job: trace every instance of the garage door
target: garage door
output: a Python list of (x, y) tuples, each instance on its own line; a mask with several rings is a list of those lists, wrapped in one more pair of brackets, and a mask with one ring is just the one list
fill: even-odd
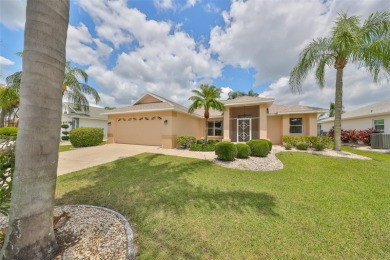
[(163, 124), (163, 120), (161, 120), (161, 117), (129, 117), (117, 119), (116, 143), (134, 144), (145, 145), (161, 145), (161, 140)]

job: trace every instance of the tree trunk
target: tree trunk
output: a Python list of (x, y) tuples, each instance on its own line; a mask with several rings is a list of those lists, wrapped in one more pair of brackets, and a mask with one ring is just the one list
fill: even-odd
[(6, 111), (3, 107), (1, 110), (0, 117), (0, 127), (4, 127), (5, 125), (4, 123), (6, 115)]
[(58, 0), (54, 1), (40, 0), (28, 0), (27, 5), (23, 57), (23, 71), (20, 90), (20, 120), (18, 136), (16, 146), (16, 161), (9, 218), (9, 225), (1, 254), (0, 259), (49, 259), (56, 253), (56, 242), (53, 227), (53, 209), (58, 158), (58, 144), (60, 140), (62, 97), (62, 88), (65, 66), (65, 49), (69, 16), (69, 0)]
[(204, 143), (207, 144), (208, 140), (208, 119), (209, 118), (205, 117), (205, 138)]
[(341, 119), (342, 109), (343, 79), (343, 68), (339, 68), (337, 69), (336, 80), (335, 101), (335, 105), (334, 116), (335, 116), (334, 123), (334, 150), (339, 151), (341, 151)]

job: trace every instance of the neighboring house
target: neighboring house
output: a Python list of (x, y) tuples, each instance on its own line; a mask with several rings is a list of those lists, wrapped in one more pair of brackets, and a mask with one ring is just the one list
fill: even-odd
[[(274, 99), (270, 98), (245, 96), (231, 100), (222, 101), (225, 105), (225, 112), (210, 111), (210, 117), (208, 121), (208, 138), (236, 142), (245, 142), (251, 139), (265, 138), (270, 140), (275, 144), (281, 144), (283, 135), (317, 135), (317, 117), (319, 113), (324, 113), (326, 109), (296, 105), (281, 105), (273, 104)], [(164, 98), (151, 93), (147, 93), (135, 101), (132, 105), (105, 112), (108, 117), (108, 143), (119, 143), (163, 146), (163, 148), (176, 148), (176, 137), (185, 134), (194, 136), (198, 139), (204, 138), (204, 127), (205, 121), (202, 110), (197, 110), (192, 114), (188, 113), (188, 108)]]
[[(342, 129), (347, 130), (353, 129), (360, 130), (365, 130), (371, 128), (381, 131), (385, 133), (390, 133), (390, 99), (389, 99), (373, 104), (356, 109), (342, 114)], [(334, 123), (334, 117), (327, 118), (318, 120), (318, 123), (322, 132), (326, 133), (333, 127)]]
[(83, 127), (95, 127), (103, 129), (104, 133), (104, 139), (108, 138), (107, 137), (107, 126), (108, 122), (107, 115), (102, 114), (108, 111), (107, 109), (89, 106), (89, 112), (86, 112), (77, 110), (74, 104), (65, 102), (63, 103), (62, 124), (67, 124), (71, 127), (67, 130), (69, 131), (76, 128)]

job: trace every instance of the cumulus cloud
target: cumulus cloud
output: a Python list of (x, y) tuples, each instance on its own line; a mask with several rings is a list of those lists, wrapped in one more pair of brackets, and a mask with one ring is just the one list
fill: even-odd
[(13, 65), (14, 63), (14, 62), (2, 56), (0, 56), (0, 67)]
[(1, 0), (0, 3), (0, 23), (4, 25), (6, 27), (10, 29), (19, 29), (24, 28), (25, 24), (26, 4), (26, 0)]
[[(166, 21), (149, 20), (139, 10), (127, 7), (126, 1), (111, 1), (93, 2), (85, 0), (80, 0), (79, 4), (92, 18), (95, 24), (95, 28), (88, 28), (83, 24), (69, 26), (68, 34), (68, 58), (87, 67), (86, 71), (100, 87), (104, 97), (100, 105), (113, 105), (107, 102), (113, 102), (124, 105), (132, 102), (146, 91), (150, 91), (164, 96), (180, 103), (186, 103), (195, 82), (210, 82), (221, 75), (222, 66), (220, 62), (212, 58), (211, 51), (198, 43), (178, 26)], [(115, 55), (113, 65), (108, 68), (106, 60), (115, 51)], [(94, 30), (99, 38), (92, 38), (90, 30)]]
[(173, 0), (155, 0), (153, 1), (156, 8), (161, 9), (175, 9), (175, 5), (174, 4), (172, 1)]
[[(314, 79), (307, 78), (303, 94), (299, 96), (292, 96), (287, 84), (290, 71), (298, 60), (299, 54), (311, 39), (322, 36), (327, 36), (334, 20), (342, 9), (352, 15), (358, 15), (364, 19), (372, 12), (390, 9), (390, 2), (386, 0), (379, 0), (374, 2), (370, 0), (356, 1), (351, 0), (335, 1), (315, 1), (305, 0), (293, 1), (277, 0), (273, 1), (263, 0), (252, 0), (242, 1), (233, 1), (229, 10), (222, 13), (224, 21), (224, 26), (216, 26), (211, 30), (210, 41), (210, 47), (218, 56), (223, 63), (244, 68), (256, 68), (255, 85), (267, 82), (273, 82), (262, 95), (268, 95), (289, 103), (300, 103), (304, 102), (328, 107), (321, 97), (327, 96), (328, 102), (334, 100), (334, 93), (326, 88), (320, 93)], [(360, 102), (366, 103), (378, 100), (384, 93), (388, 98), (390, 94), (388, 86), (375, 85), (368, 74), (350, 66), (345, 74), (345, 82), (352, 87), (344, 98), (347, 107), (351, 107)], [(330, 72), (326, 78), (331, 85), (334, 78)], [(365, 93), (364, 88), (371, 90), (369, 94)], [(348, 72), (353, 76), (348, 76)]]
[(224, 100), (228, 99), (229, 96), (228, 95), (229, 92), (233, 91), (233, 89), (229, 87), (221, 87), (222, 92), (221, 94), (221, 98), (219, 99)]

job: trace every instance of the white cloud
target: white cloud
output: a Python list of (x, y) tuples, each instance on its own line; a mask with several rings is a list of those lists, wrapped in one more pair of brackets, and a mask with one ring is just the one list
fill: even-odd
[[(294, 1), (276, 0), (272, 1), (264, 0), (256, 0), (238, 1), (234, 0), (231, 5), (230, 10), (221, 14), (225, 22), (224, 26), (216, 26), (211, 30), (210, 41), (210, 48), (219, 55), (219, 59), (224, 63), (243, 68), (256, 68), (256, 85), (266, 82), (273, 82), (269, 88), (261, 94), (272, 96), (286, 103), (303, 103), (328, 107), (328, 103), (334, 99), (333, 89), (325, 88), (321, 94), (314, 79), (309, 77), (305, 82), (304, 93), (293, 97), (286, 81), (291, 70), (298, 60), (299, 54), (311, 39), (322, 36), (327, 36), (338, 13), (343, 10), (352, 15), (358, 15), (364, 19), (372, 12), (390, 9), (390, 2), (386, 0), (373, 1), (369, 0), (358, 1), (350, 0), (318, 1), (304, 0)], [(344, 98), (346, 108), (377, 101), (381, 98), (389, 97), (390, 93), (388, 85), (375, 85), (368, 74), (357, 70), (349, 65), (344, 78), (346, 88)], [(327, 75), (326, 79), (329, 86), (333, 86), (334, 78), (332, 72)], [(371, 90), (368, 93), (365, 89)]]
[(228, 95), (229, 92), (233, 91), (233, 89), (229, 87), (221, 87), (222, 92), (221, 94), (221, 98), (219, 99), (224, 100), (228, 99), (229, 96)]
[(202, 5), (203, 10), (204, 10), (209, 13), (217, 13), (221, 12), (221, 9), (216, 5), (212, 3), (207, 3)]
[[(86, 71), (100, 87), (105, 98), (102, 102), (109, 102), (115, 99), (116, 104), (126, 105), (130, 103), (147, 90), (164, 96), (180, 103), (186, 103), (189, 95), (194, 87), (193, 82), (211, 82), (211, 79), (219, 77), (221, 73), (222, 65), (212, 58), (210, 50), (199, 44), (190, 36), (175, 25), (165, 21), (148, 20), (145, 15), (136, 9), (128, 8), (125, 1), (93, 2), (84, 0), (80, 0), (79, 4), (91, 17), (95, 22), (95, 31), (100, 39), (94, 39), (85, 25), (71, 26), (69, 30), (68, 57), (77, 63), (88, 66)], [(113, 50), (117, 56), (112, 67), (108, 67), (104, 61), (112, 52)], [(115, 50), (109, 49), (111, 43)], [(111, 106), (113, 104), (103, 104)]]
[(169, 9), (175, 9), (175, 6), (173, 2), (171, 1), (173, 0), (154, 0), (153, 2), (156, 8), (164, 10)]
[(197, 1), (198, 0), (187, 0), (185, 7), (189, 7), (187, 8), (195, 6)]
[(4, 26), (10, 29), (19, 29), (24, 28), (25, 24), (26, 4), (26, 0), (0, 0), (0, 23), (5, 25)]
[(13, 65), (14, 63), (14, 62), (2, 56), (0, 56), (0, 67)]

